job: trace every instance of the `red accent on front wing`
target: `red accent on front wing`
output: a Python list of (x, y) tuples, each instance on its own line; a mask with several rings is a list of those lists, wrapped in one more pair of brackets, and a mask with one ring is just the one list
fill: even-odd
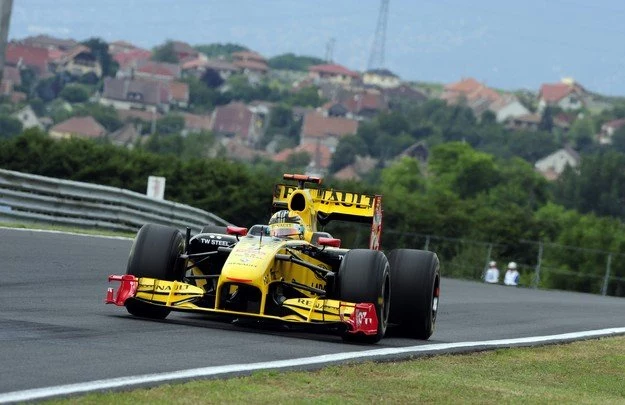
[(373, 335), (378, 333), (378, 320), (374, 304), (368, 303), (359, 303), (356, 304), (353, 312), (349, 318), (342, 321), (349, 326), (348, 333), (363, 333), (367, 335)]
[(138, 278), (132, 275), (110, 275), (108, 278), (109, 282), (112, 281), (120, 281), (121, 283), (116, 296), (114, 296), (114, 288), (109, 287), (107, 290), (107, 296), (105, 302), (107, 304), (114, 304), (118, 306), (124, 306), (126, 300), (135, 296), (138, 286)]

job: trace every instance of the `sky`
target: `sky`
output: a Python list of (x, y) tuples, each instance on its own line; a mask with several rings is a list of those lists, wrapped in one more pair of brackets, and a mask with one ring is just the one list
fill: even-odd
[[(525, 89), (537, 92), (542, 83), (553, 83), (570, 76), (588, 89), (606, 95), (625, 96), (625, 2), (621, 0), (527, 0), (523, 2), (494, 0), (390, 0), (389, 5), (383, 66), (400, 76), (403, 80), (448, 83), (470, 76), (492, 87), (507, 90)], [(269, 57), (289, 52), (325, 58), (327, 44), (334, 38), (333, 61), (354, 70), (366, 70), (376, 30), (381, 0), (38, 0), (14, 0), (9, 35), (12, 40), (39, 34), (81, 40), (97, 36), (109, 41), (122, 39), (149, 49), (170, 39), (185, 41), (193, 45), (212, 43), (238, 43)]]

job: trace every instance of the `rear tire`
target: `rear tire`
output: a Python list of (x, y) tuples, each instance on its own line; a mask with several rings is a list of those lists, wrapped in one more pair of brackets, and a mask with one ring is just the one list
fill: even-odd
[(391, 286), (389, 264), (385, 255), (380, 251), (364, 249), (356, 249), (348, 251), (342, 261), (338, 272), (339, 292), (341, 300), (356, 303), (374, 303), (378, 322), (378, 330), (376, 335), (352, 334), (347, 332), (343, 333), (343, 340), (367, 343), (376, 343), (384, 336), (388, 324)]
[(408, 337), (427, 340), (435, 330), (435, 326), (440, 292), (440, 267), (439, 260), (436, 254), (432, 252), (412, 249), (397, 249), (390, 252), (389, 257), (392, 295), (389, 322), (398, 325), (401, 333)]
[[(184, 239), (180, 231), (176, 228), (155, 224), (146, 224), (139, 231), (133, 243), (128, 261), (126, 274), (134, 275), (138, 278), (145, 277), (169, 281), (182, 280), (184, 267), (184, 261), (178, 258), (184, 251)], [(170, 309), (131, 298), (126, 301), (125, 305), (128, 312), (132, 315), (155, 319), (164, 319), (170, 314)]]

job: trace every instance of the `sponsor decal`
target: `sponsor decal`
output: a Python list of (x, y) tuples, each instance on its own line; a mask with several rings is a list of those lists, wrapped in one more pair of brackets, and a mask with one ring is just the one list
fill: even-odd
[(373, 205), (374, 198), (369, 195), (347, 192), (338, 191), (334, 190), (324, 190), (319, 192), (319, 196), (322, 199), (321, 204), (339, 203), (343, 206), (347, 207), (351, 207), (355, 205), (363, 205), (369, 208), (371, 208)]
[(221, 236), (217, 237), (211, 234), (210, 238), (200, 238), (201, 243), (216, 246), (226, 246), (226, 247), (230, 245), (230, 242), (229, 242), (225, 240), (221, 240)]

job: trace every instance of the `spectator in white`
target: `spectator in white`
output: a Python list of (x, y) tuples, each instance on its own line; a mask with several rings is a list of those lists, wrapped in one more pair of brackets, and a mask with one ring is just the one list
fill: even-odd
[(519, 273), (517, 269), (517, 264), (514, 262), (510, 262), (508, 265), (507, 270), (504, 277), (504, 284), (508, 286), (517, 286), (519, 282), (519, 277), (520, 277)]
[(499, 282), (499, 270), (496, 266), (496, 262), (494, 261), (489, 261), (489, 266), (485, 273), (484, 277), (484, 281), (487, 283), (496, 284)]

